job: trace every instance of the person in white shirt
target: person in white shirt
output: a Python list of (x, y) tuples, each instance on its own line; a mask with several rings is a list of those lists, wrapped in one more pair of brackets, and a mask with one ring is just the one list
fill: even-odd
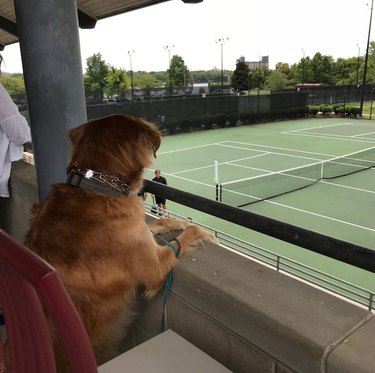
[[(17, 106), (13, 101), (0, 82), (0, 197), (9, 197), (9, 190), (8, 185), (11, 169), (11, 162), (19, 160), (23, 157), (24, 144), (31, 141), (30, 129), (25, 117), (20, 114)], [(0, 53), (0, 75), (1, 73), (1, 64), (3, 59)]]

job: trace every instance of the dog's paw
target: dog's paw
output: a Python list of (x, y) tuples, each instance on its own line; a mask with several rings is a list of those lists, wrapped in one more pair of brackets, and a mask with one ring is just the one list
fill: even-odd
[(188, 227), (192, 225), (191, 221), (189, 220), (176, 220), (178, 221), (180, 225), (179, 229), (184, 230)]
[(189, 252), (190, 250), (199, 249), (205, 249), (207, 243), (219, 244), (217, 237), (213, 234), (204, 230), (200, 229), (200, 233), (199, 238), (190, 243), (189, 248)]
[(215, 244), (219, 244), (219, 242), (217, 238), (214, 234), (207, 232), (205, 232), (205, 236), (203, 237), (203, 241), (206, 242), (210, 242)]

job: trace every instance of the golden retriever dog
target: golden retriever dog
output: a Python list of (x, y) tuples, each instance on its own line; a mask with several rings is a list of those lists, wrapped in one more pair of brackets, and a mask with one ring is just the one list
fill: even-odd
[[(173, 250), (167, 245), (156, 244), (154, 234), (178, 230), (177, 241), (170, 242), (182, 256), (193, 243), (208, 241), (217, 242), (214, 236), (188, 221), (169, 219), (158, 219), (146, 225), (143, 199), (137, 195), (142, 188), (144, 168), (151, 165), (161, 142), (160, 132), (153, 124), (129, 116), (113, 115), (89, 122), (71, 130), (69, 134), (72, 144), (71, 155), (67, 170), (69, 177), (66, 183), (54, 184), (50, 193), (44, 203), (34, 206), (31, 224), (24, 244), (56, 268), (82, 319), (93, 346), (98, 365), (119, 354), (119, 345), (134, 317), (134, 304), (140, 289), (148, 297), (155, 295), (161, 288), (169, 273), (178, 261)], [(57, 351), (57, 361), (61, 360)], [(60, 371), (65, 371), (65, 367), (60, 367)]]

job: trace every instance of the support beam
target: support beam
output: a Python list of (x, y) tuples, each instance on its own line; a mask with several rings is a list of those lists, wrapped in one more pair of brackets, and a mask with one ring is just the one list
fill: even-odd
[(46, 198), (53, 183), (65, 181), (69, 149), (68, 130), (87, 121), (79, 38), (77, 9), (75, 0), (66, 0), (62, 1), (54, 0), (14, 0), (19, 37), (21, 53), (29, 111), (34, 154), (37, 174), (39, 198), (41, 202)]
[(95, 28), (97, 21), (95, 18), (90, 17), (90, 16), (79, 9), (78, 10), (78, 17), (79, 27), (82, 29), (91, 29)]
[(2, 16), (0, 16), (0, 29), (2, 29), (12, 35), (18, 37), (18, 35), (17, 26), (15, 22), (13, 22), (6, 18)]

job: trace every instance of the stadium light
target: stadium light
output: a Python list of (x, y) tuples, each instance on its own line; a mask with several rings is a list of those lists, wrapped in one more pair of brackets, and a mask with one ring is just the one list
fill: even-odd
[(224, 75), (223, 58), (223, 45), (230, 39), (227, 37), (223, 38), (220, 38), (216, 40), (216, 43), (220, 45), (221, 49), (221, 93), (224, 94)]
[(363, 105), (365, 88), (367, 71), (368, 60), (369, 48), (370, 41), (371, 27), (372, 22), (373, 6), (374, 0), (372, 0), (371, 5), (370, 15), (369, 26), (367, 43), (364, 68), (363, 76), (363, 80), (361, 92), (360, 105), (360, 110), (359, 115), (362, 116), (363, 110)]
[(134, 96), (134, 87), (133, 76), (132, 59), (132, 55), (133, 55), (135, 51), (133, 50), (129, 50), (128, 53), (130, 60), (130, 67), (131, 83), (131, 97), (133, 102)]
[(171, 65), (171, 61), (170, 52), (173, 50), (174, 46), (174, 45), (168, 45), (164, 46), (164, 49), (168, 51), (169, 67), (169, 81), (170, 79), (169, 85), (170, 93), (171, 95), (173, 91), (172, 82)]
[(357, 60), (356, 73), (356, 85), (358, 89), (359, 87), (359, 70), (360, 54), (360, 47), (358, 43), (357, 42), (358, 54)]
[(304, 86), (305, 80), (305, 52), (303, 48), (302, 50), (303, 55), (302, 62), (302, 87)]

